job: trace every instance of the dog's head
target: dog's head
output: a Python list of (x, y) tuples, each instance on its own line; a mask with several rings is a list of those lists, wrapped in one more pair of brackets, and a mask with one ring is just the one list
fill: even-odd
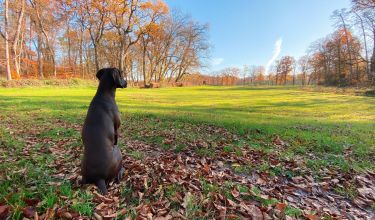
[(104, 68), (102, 69), (101, 69), (97, 72), (96, 77), (101, 81), (105, 79), (109, 80), (113, 82), (116, 88), (126, 88), (127, 86), (127, 81), (124, 79), (122, 71), (116, 68)]

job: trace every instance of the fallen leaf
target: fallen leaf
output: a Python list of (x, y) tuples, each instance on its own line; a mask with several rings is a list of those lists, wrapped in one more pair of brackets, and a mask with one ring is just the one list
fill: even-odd
[(208, 174), (210, 170), (210, 168), (208, 164), (204, 164), (203, 169), (204, 172)]
[(38, 199), (34, 199), (24, 198), (23, 201), (29, 206), (34, 206), (39, 203), (39, 200)]
[(102, 210), (103, 208), (107, 206), (104, 202), (102, 202), (94, 208), (98, 209), (96, 210)]
[(233, 188), (233, 190), (231, 192), (234, 198), (240, 197), (239, 196), (240, 194), (238, 190), (236, 189), (238, 188)]
[(9, 206), (7, 205), (2, 205), (4, 206), (0, 206), (0, 217), (1, 217), (0, 219), (5, 219), (7, 217), (9, 209)]
[(305, 217), (309, 220), (316, 220), (321, 219), (317, 216), (312, 214), (306, 214)]
[(287, 206), (287, 204), (283, 203), (279, 203), (276, 205), (276, 209), (280, 210), (282, 213), (284, 210)]
[(103, 217), (102, 217), (98, 214), (95, 212), (93, 215), (96, 220), (103, 220)]
[(26, 207), (22, 209), (22, 211), (23, 215), (27, 218), (33, 218), (35, 214), (35, 209), (32, 207)]
[(287, 143), (282, 140), (279, 136), (276, 136), (273, 140), (272, 142), (274, 145), (283, 147), (289, 145)]

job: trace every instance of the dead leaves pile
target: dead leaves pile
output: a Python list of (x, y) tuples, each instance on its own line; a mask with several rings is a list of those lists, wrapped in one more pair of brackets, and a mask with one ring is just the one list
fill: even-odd
[[(277, 153), (267, 153), (249, 148), (243, 148), (238, 152), (225, 152), (222, 147), (229, 141), (239, 138), (224, 129), (208, 126), (202, 132), (223, 134), (224, 139), (215, 143), (208, 143), (202, 140), (186, 143), (186, 148), (177, 153), (172, 149), (164, 151), (161, 147), (136, 140), (127, 140), (123, 152), (124, 157), (123, 162), (126, 172), (121, 184), (110, 184), (109, 195), (105, 197), (97, 193), (95, 186), (91, 185), (82, 188), (91, 195), (94, 209), (92, 217), (80, 215), (71, 208), (76, 195), (71, 198), (58, 195), (64, 202), (64, 206), (55, 206), (42, 213), (36, 211), (40, 205), (40, 198), (25, 199), (26, 207), (22, 208), (23, 217), (30, 219), (111, 219), (121, 216), (134, 217), (138, 219), (194, 219), (198, 218), (219, 219), (318, 219), (329, 217), (336, 219), (375, 219), (375, 174), (370, 172), (356, 175), (326, 169), (322, 171), (322, 177), (318, 182), (302, 162), (298, 160), (281, 160)], [(48, 137), (41, 139), (34, 134), (29, 133), (24, 137), (25, 147), (22, 154), (8, 159), (9, 161), (51, 153), (55, 159), (49, 166), (54, 181), (47, 183), (57, 187), (64, 181), (70, 181), (76, 193), (80, 187), (79, 182), (81, 147), (73, 144), (71, 148), (63, 147), (78, 141), (67, 138), (55, 141)], [(242, 174), (235, 171), (236, 167), (257, 166), (265, 161), (272, 167), (280, 167), (299, 175), (289, 176), (284, 174), (272, 175), (266, 170), (262, 171), (255, 169)], [(349, 183), (356, 185), (357, 197), (350, 199), (337, 193), (334, 189), (345, 189)], [(6, 219), (14, 209), (0, 197), (0, 219)], [(278, 148), (288, 147), (287, 143), (277, 136), (271, 142)], [(205, 148), (213, 153), (208, 156), (198, 155), (195, 148)], [(72, 128), (79, 132), (79, 126), (57, 121), (59, 126)], [(130, 151), (141, 152), (143, 156), (139, 158), (130, 157)], [(172, 144), (175, 137), (171, 136), (165, 139), (164, 144)], [(30, 149), (41, 142), (42, 146), (36, 153)], [(21, 169), (13, 172), (28, 172)]]
[[(324, 181), (316, 182), (306, 171), (302, 173), (308, 174), (290, 178), (283, 176), (272, 176), (266, 172), (253, 171), (250, 175), (244, 175), (236, 174), (230, 166), (234, 164), (246, 164), (250, 163), (257, 164), (266, 156), (263, 152), (251, 150), (243, 150), (241, 156), (222, 152), (213, 157), (203, 157), (196, 154), (190, 148), (180, 153), (161, 151), (151, 146), (137, 142), (132, 141), (127, 143), (127, 147), (147, 152), (154, 152), (139, 161), (126, 156), (123, 164), (129, 172), (125, 180), (125, 185), (132, 187), (134, 191), (133, 196), (139, 199), (142, 212), (138, 214), (146, 218), (152, 217), (177, 218), (187, 219), (192, 218), (208, 218), (231, 219), (243, 218), (252, 219), (269, 219), (294, 218), (285, 215), (287, 209), (301, 210), (299, 218), (316, 219), (329, 216), (336, 219), (351, 218), (370, 219), (375, 217), (374, 212), (369, 206), (374, 203), (374, 195), (375, 177), (372, 173), (356, 176), (355, 180), (364, 186), (358, 189), (359, 195), (354, 201), (350, 201), (344, 197), (333, 192), (333, 188), (338, 186), (353, 178), (336, 173), (325, 176)], [(291, 170), (302, 170), (292, 161), (279, 161), (276, 155), (268, 154), (268, 161), (273, 165), (281, 165)], [(188, 198), (193, 198), (196, 206), (198, 207), (193, 216), (190, 215), (187, 205)], [(170, 186), (178, 186), (183, 188), (171, 197), (164, 195)], [(215, 190), (206, 191), (204, 184), (208, 184), (218, 186)], [(266, 205), (261, 201), (271, 201), (274, 199), (272, 204)], [(260, 188), (260, 193), (254, 193), (253, 188)], [(171, 207), (171, 203), (178, 204), (173, 210)], [(159, 203), (164, 204), (162, 209), (158, 208)]]

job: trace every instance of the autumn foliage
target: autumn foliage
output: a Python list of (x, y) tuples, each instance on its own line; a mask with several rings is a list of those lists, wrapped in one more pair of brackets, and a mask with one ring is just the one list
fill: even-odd
[(94, 78), (96, 72), (99, 68), (111, 66), (119, 68), (124, 71), (131, 86), (149, 87), (153, 84), (174, 85), (247, 85), (284, 85), (291, 84), (310, 85), (314, 84), (330, 86), (367, 86), (375, 84), (375, 17), (374, 2), (370, 0), (352, 0), (352, 7), (348, 9), (336, 10), (331, 17), (335, 28), (333, 33), (312, 43), (304, 56), (298, 58), (288, 55), (279, 58), (266, 73), (263, 66), (228, 67), (213, 72), (201, 67), (208, 67), (210, 45), (207, 38), (208, 25), (199, 23), (189, 16), (175, 10), (171, 10), (163, 0), (12, 0), (3, 0), (5, 7), (0, 10), (4, 16), (4, 22), (0, 22), (0, 74), (5, 73), (9, 79), (38, 78), (67, 78), (71, 77)]
[[(206, 34), (208, 26), (196, 22), (191, 18), (178, 12), (171, 12), (166, 3), (161, 0), (72, 0), (55, 1), (39, 0), (18, 0), (10, 2), (8, 9), (9, 15), (9, 21), (7, 25), (9, 34), (7, 42), (15, 45), (9, 58), (5, 58), (1, 52), (0, 71), (5, 72), (4, 68), (6, 61), (10, 63), (13, 79), (22, 78), (46, 78), (50, 77), (59, 78), (74, 77), (93, 78), (99, 68), (110, 66), (118, 67), (126, 73), (129, 81), (133, 84), (147, 86), (152, 82), (168, 81), (173, 82), (179, 81), (183, 76), (199, 69), (203, 62), (203, 58), (208, 48)], [(1, 38), (0, 52), (4, 50), (5, 38)]]

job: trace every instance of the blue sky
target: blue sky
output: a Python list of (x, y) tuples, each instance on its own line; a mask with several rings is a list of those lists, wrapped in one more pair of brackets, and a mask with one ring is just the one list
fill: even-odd
[(327, 35), (332, 32), (333, 28), (330, 16), (334, 10), (344, 8), (350, 8), (350, 0), (165, 0), (170, 8), (177, 8), (185, 13), (189, 14), (196, 20), (202, 23), (209, 23), (210, 27), (209, 38), (213, 48), (211, 54), (211, 67), (207, 72), (221, 69), (227, 67), (241, 67), (246, 64), (249, 65), (262, 65), (266, 66), (274, 54), (275, 48), (275, 44), (279, 46), (280, 52), (277, 59), (284, 55), (291, 55), (297, 58), (305, 54), (306, 50), (312, 42)]

